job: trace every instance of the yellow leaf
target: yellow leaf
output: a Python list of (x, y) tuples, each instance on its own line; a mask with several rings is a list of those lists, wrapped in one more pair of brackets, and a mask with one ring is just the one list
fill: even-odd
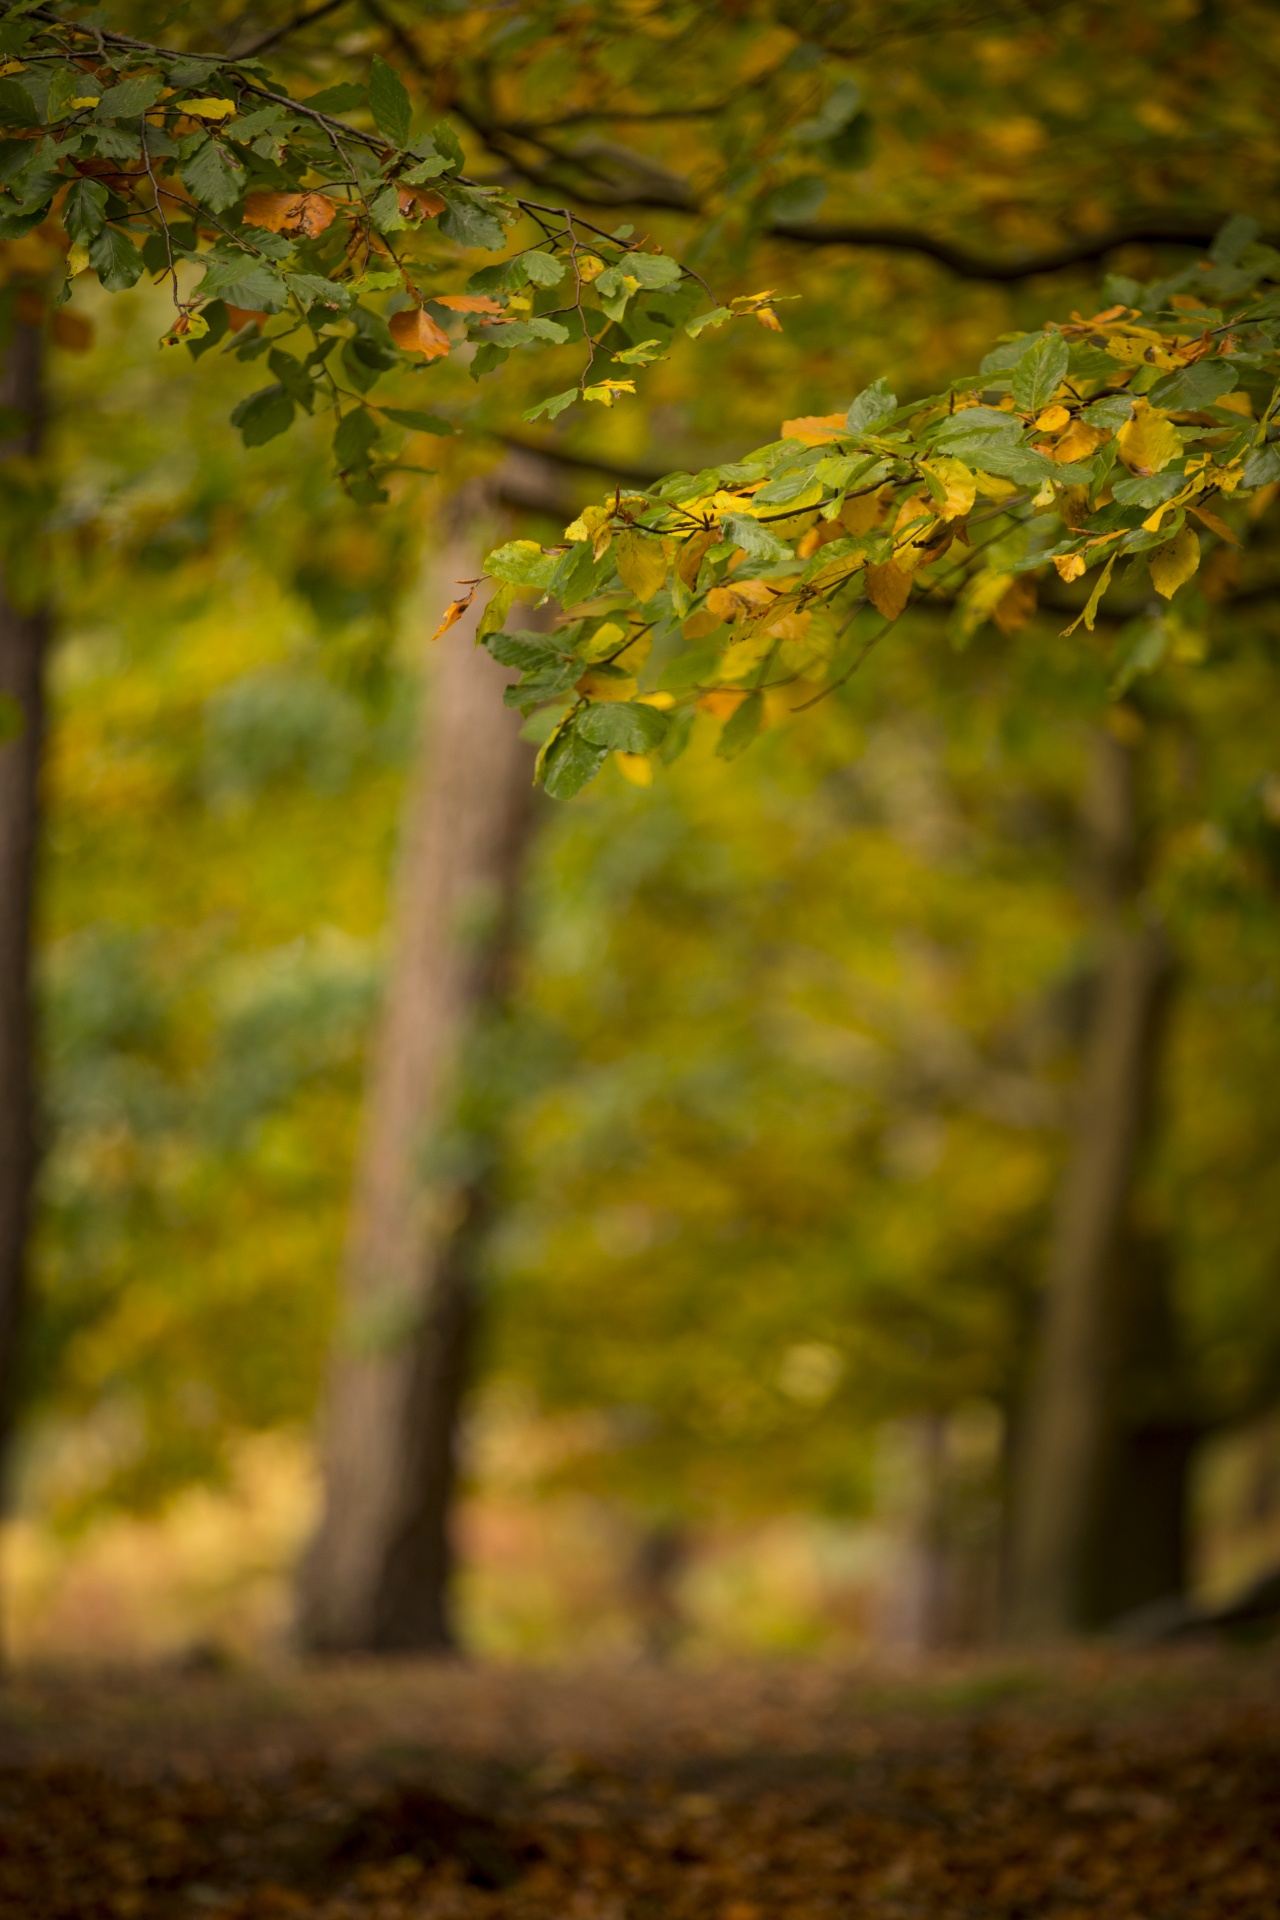
[(575, 256), (574, 264), (578, 278), (584, 283), (591, 283), (605, 270), (604, 261), (597, 256), (588, 253)]
[(945, 500), (941, 509), (941, 519), (946, 520), (962, 517), (972, 509), (977, 492), (975, 474), (962, 462), (952, 457), (940, 456), (920, 463), (940, 481), (945, 490)]
[(1094, 631), (1096, 616), (1100, 602), (1110, 582), (1111, 575), (1119, 552), (1111, 555), (1091, 593), (1088, 601), (1082, 612), (1061, 637), (1070, 637), (1083, 621), (1089, 633)]
[(903, 570), (891, 560), (881, 565), (871, 565), (866, 568), (866, 585), (868, 598), (877, 611), (890, 621), (896, 620), (906, 606), (911, 590), (911, 574)]
[(779, 595), (766, 582), (758, 580), (744, 580), (731, 585), (712, 588), (706, 596), (706, 609), (725, 621), (735, 621), (745, 613), (755, 614), (775, 603)]
[(840, 510), (839, 517), (840, 523), (848, 534), (855, 536), (868, 531), (878, 524), (885, 510), (885, 494), (883, 489), (878, 488), (872, 492), (846, 498)]
[(704, 529), (692, 535), (683, 545), (677, 567), (678, 576), (692, 591), (695, 586), (703, 558), (710, 547), (720, 539), (719, 529)]
[(624, 585), (641, 603), (649, 600), (662, 586), (666, 577), (667, 562), (662, 543), (658, 538), (629, 530), (618, 535), (614, 550), (616, 567)]
[(765, 306), (758, 309), (755, 313), (756, 320), (763, 327), (769, 330), (781, 332), (782, 326), (775, 313), (771, 307)]
[(1057, 463), (1066, 464), (1085, 458), (1108, 438), (1107, 429), (1093, 427), (1077, 419), (1055, 444), (1048, 457)]
[(1166, 599), (1171, 599), (1176, 592), (1198, 570), (1201, 555), (1198, 536), (1190, 527), (1184, 525), (1179, 534), (1149, 555), (1149, 566), (1152, 582), (1157, 592)]
[(587, 671), (575, 684), (578, 692), (601, 703), (610, 703), (630, 701), (637, 691), (637, 682), (633, 676), (608, 670)]
[(583, 509), (581, 513), (564, 531), (564, 539), (571, 542), (594, 540), (601, 528), (609, 525), (612, 509), (605, 505), (593, 504)]
[(1182, 441), (1167, 412), (1151, 407), (1144, 397), (1135, 401), (1135, 415), (1119, 429), (1117, 437), (1121, 459), (1131, 472), (1141, 475), (1151, 475), (1159, 472), (1182, 453)]
[(1037, 417), (1034, 423), (1037, 429), (1047, 432), (1057, 432), (1068, 424), (1070, 417), (1068, 409), (1060, 404), (1054, 404), (1043, 410)]
[(812, 619), (812, 612), (808, 609), (797, 609), (785, 613), (768, 625), (767, 632), (772, 637), (787, 641), (796, 641), (802, 639), (806, 634)]
[(654, 774), (652, 763), (646, 756), (622, 752), (617, 752), (614, 757), (619, 772), (631, 783), (639, 787), (646, 788), (652, 785)]
[(820, 444), (846, 431), (846, 414), (834, 413), (826, 416), (805, 416), (782, 422), (781, 434), (783, 438), (795, 438), (809, 445)]
[(1056, 556), (1053, 563), (1059, 575), (1064, 582), (1070, 582), (1082, 576), (1087, 571), (1087, 563), (1082, 553), (1073, 553)]
[(238, 106), (234, 100), (217, 97), (202, 97), (192, 100), (181, 101), (181, 111), (190, 116), (203, 119), (218, 120), (226, 119), (236, 114)]
[(1007, 498), (1018, 491), (1016, 484), (1000, 476), (995, 476), (979, 470), (975, 472), (976, 491), (986, 497), (997, 501)]
[(720, 615), (707, 607), (690, 615), (682, 624), (681, 631), (684, 638), (692, 641), (704, 638), (719, 628), (723, 623)]

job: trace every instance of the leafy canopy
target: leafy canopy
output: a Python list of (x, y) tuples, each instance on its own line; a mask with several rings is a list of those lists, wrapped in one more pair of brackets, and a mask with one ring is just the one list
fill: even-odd
[[(272, 381), (240, 402), (232, 416), (248, 446), (263, 444), (288, 428), (300, 412), (333, 414), (336, 466), (357, 500), (385, 499), (385, 426), (448, 434), (453, 428), (425, 409), (380, 405), (366, 397), (383, 372), (420, 371), (465, 344), (476, 377), (517, 350), (582, 345), (577, 382), (529, 410), (553, 418), (580, 398), (610, 406), (678, 327), (694, 334), (737, 313), (768, 314), (767, 295), (717, 306), (698, 277), (621, 225), (611, 232), (561, 204), (523, 197), (469, 176), (459, 138), (448, 120), (420, 126), (408, 89), (392, 64), (375, 55), (366, 85), (347, 81), (298, 100), (275, 85), (263, 61), (173, 50), (74, 19), (70, 7), (14, 5), (0, 21), (0, 240), (18, 241), (38, 229), (64, 238), (67, 264), (54, 304), (64, 304), (79, 273), (92, 270), (108, 292), (127, 291), (147, 275), (170, 286), (175, 314), (165, 339), (201, 355), (223, 340), (244, 360), (265, 356)], [(597, 365), (598, 336), (629, 313), (638, 341)], [(477, 251), (504, 257), (463, 277)]]
[[(1113, 277), (1104, 309), (1001, 340), (979, 366), (941, 392), (902, 404), (881, 379), (841, 412), (786, 421), (777, 441), (699, 474), (679, 473), (586, 509), (551, 549), (520, 540), (496, 549), (485, 565), (496, 585), (480, 634), (496, 659), (523, 672), (509, 699), (551, 715), (539, 772), (550, 793), (568, 798), (594, 776), (612, 751), (635, 757), (681, 750), (695, 708), (723, 717), (719, 751), (730, 758), (749, 744), (767, 717), (821, 697), (846, 679), (913, 597), (951, 608), (953, 638), (962, 646), (984, 621), (1031, 605), (1029, 577), (1056, 575), (1065, 586), (1098, 569), (1074, 623), (1090, 630), (1119, 563), (1169, 601), (1199, 568), (1202, 538), (1240, 545), (1231, 503), (1280, 479), (1275, 419), (1280, 393), (1280, 252), (1257, 243), (1255, 223), (1236, 217), (1221, 232), (1210, 257), (1148, 288)], [(500, 632), (511, 605), (522, 598), (558, 601), (564, 617), (551, 635)]]

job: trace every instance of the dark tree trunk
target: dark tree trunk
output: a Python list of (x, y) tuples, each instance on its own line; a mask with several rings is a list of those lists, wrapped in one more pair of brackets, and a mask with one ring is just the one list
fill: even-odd
[[(32, 928), (38, 818), (38, 782), (44, 724), (44, 664), (48, 631), (48, 613), (19, 606), (0, 580), (0, 695), (10, 704), (0, 719), (18, 722), (19, 730), (0, 745), (0, 1471), (2, 1475), (12, 1429), (36, 1149), (32, 982)], [(29, 423), (20, 440), (1, 451), (34, 455), (38, 450), (42, 424), (42, 343), (39, 331), (17, 321), (0, 366), (0, 404), (20, 410)]]
[[(1142, 917), (1140, 840), (1134, 751), (1105, 734), (1099, 741), (1086, 813), (1092, 887), (1097, 899), (1103, 951), (1076, 1101), (1072, 1138), (1052, 1239), (1039, 1336), (1014, 1467), (1007, 1620), (1013, 1638), (1050, 1639), (1096, 1625), (1125, 1597), (1167, 1577), (1181, 1538), (1169, 1515), (1179, 1504), (1186, 1463), (1167, 1418), (1143, 1421), (1143, 1350), (1154, 1315), (1171, 1338), (1166, 1281), (1132, 1232), (1132, 1193), (1154, 1121), (1156, 1088), (1173, 960), (1163, 929)], [(1160, 1481), (1143, 1477), (1158, 1464)]]
[[(300, 1630), (305, 1645), (317, 1652), (447, 1650), (455, 1640), (450, 1610), (451, 1518), (457, 1470), (456, 1439), (476, 1312), (477, 1255), (492, 1204), (492, 1157), (473, 1136), (465, 1165), (441, 1165), (440, 1146), (455, 1123), (465, 1049), (477, 1028), (501, 1003), (510, 959), (515, 909), (533, 818), (533, 750), (519, 738), (519, 715), (503, 705), (504, 672), (473, 642), (475, 611), (432, 649), (427, 721), (417, 774), (407, 799), (395, 900), (391, 970), (367, 1082), (364, 1133), (357, 1166), (340, 1317), (324, 1416), (325, 1513), (301, 1573)], [(472, 487), (460, 498), (436, 575), (442, 606), (457, 580), (476, 575), (483, 533), (495, 531), (494, 491)]]

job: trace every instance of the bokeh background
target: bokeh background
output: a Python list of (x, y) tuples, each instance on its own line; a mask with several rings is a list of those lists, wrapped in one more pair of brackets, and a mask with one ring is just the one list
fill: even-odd
[[(613, 767), (574, 803), (542, 808), (520, 903), (514, 991), (475, 1045), (451, 1151), (496, 1154), (500, 1200), (483, 1255), (484, 1325), (463, 1429), (460, 1622), (477, 1653), (526, 1657), (981, 1646), (996, 1635), (1009, 1464), (1098, 956), (1098, 917), (1081, 864), (1081, 802), (1100, 729), (1145, 758), (1148, 888), (1177, 952), (1176, 984), (1133, 1216), (1167, 1265), (1189, 1426), (1190, 1594), (1212, 1605), (1280, 1563), (1280, 1028), (1280, 724), (1272, 697), (1280, 611), (1262, 591), (1221, 616), (1227, 574), (1207, 580), (1157, 664), (1111, 630), (1061, 639), (1061, 615), (1020, 603), (971, 634), (914, 611), (843, 690), (726, 764), (706, 714), (683, 757), (640, 786)], [(515, 364), (476, 386), (461, 367), (434, 368), (432, 404), (467, 427), (373, 510), (345, 499), (310, 428), (246, 452), (226, 416), (258, 377), (232, 357), (156, 350), (167, 320), (157, 294), (109, 298), (80, 283), (50, 345), (58, 582), (39, 938), (45, 1138), (15, 1502), (4, 1540), (7, 1632), (18, 1662), (262, 1660), (290, 1646), (293, 1566), (318, 1514), (313, 1429), (334, 1312), (369, 1038), (388, 961), (388, 905), (402, 804), (423, 734), (446, 502), (494, 464), (553, 375)], [(696, 466), (773, 438), (783, 417), (832, 410), (884, 372), (902, 393), (933, 391), (1004, 332), (1108, 300), (1104, 273), (1146, 277), (1192, 256), (1148, 241), (1032, 277), (965, 276), (911, 249), (787, 244), (769, 226), (855, 215), (935, 233), (1002, 261), (1161, 216), (1166, 226), (1244, 210), (1278, 231), (1275, 12), (1147, 0), (1133, 8), (854, 9), (730, 8), (681, 46), (688, 84), (727, 91), (716, 114), (636, 134), (650, 167), (700, 179), (721, 215), (695, 256), (734, 291), (783, 290), (782, 326), (683, 343), (633, 403), (544, 433), (560, 496), (581, 505), (618, 470)], [(601, 81), (644, 95), (675, 12), (637, 5), (525, 44), (502, 84), (569, 107)], [(401, 24), (461, 89), (475, 18), (469, 9), (400, 8)], [(373, 53), (383, 29), (343, 17), (298, 42), (309, 86)], [(748, 191), (719, 188), (765, 125), (771, 142)], [(661, 208), (642, 217), (672, 250), (690, 247), (691, 221)], [(1255, 542), (1266, 553), (1276, 513), (1260, 499)], [(524, 530), (554, 537), (552, 504)]]

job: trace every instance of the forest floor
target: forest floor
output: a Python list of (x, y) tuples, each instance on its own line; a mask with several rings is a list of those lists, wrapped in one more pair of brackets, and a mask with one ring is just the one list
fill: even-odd
[(1141, 1656), (1078, 1654), (1053, 1664), (948, 1663), (909, 1673), (815, 1661), (574, 1669), (403, 1662), (253, 1673), (16, 1677), (0, 1690), (0, 1920), (709, 1920), (1182, 1920), (1273, 1920), (1280, 1911), (1280, 1658), (1275, 1651), (1207, 1649)]

